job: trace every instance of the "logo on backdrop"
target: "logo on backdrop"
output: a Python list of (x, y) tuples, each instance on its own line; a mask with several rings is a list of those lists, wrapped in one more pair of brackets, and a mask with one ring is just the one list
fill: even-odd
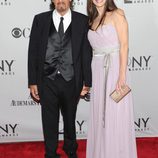
[(25, 38), (29, 38), (30, 36), (31, 29), (27, 27), (22, 29), (17, 27), (15, 28), (13, 28), (11, 32), (13, 37), (16, 38), (24, 37)]
[(129, 57), (128, 61), (128, 65), (129, 71), (142, 71), (151, 70), (150, 64), (151, 62), (151, 56), (140, 56), (136, 57)]
[(148, 117), (146, 118), (140, 118), (136, 119), (134, 123), (135, 125), (135, 131), (139, 132), (143, 132), (148, 131), (150, 130), (149, 126), (150, 118)]
[(146, 3), (150, 4), (148, 3), (154, 3), (154, 0), (124, 0), (124, 3), (127, 4), (148, 4)]
[(14, 69), (15, 65), (15, 60), (0, 60), (0, 75), (6, 76), (7, 75), (15, 75)]
[(18, 130), (19, 124), (3, 124), (5, 125), (0, 125), (0, 138), (11, 137), (16, 137), (20, 134), (18, 134)]
[(39, 106), (40, 104), (36, 102), (32, 99), (30, 95), (29, 95), (27, 99), (28, 100), (12, 100), (11, 102), (11, 106), (17, 106), (21, 107), (24, 106)]
[(83, 6), (84, 5), (84, 1), (86, 0), (74, 0), (73, 2), (73, 6)]
[[(85, 136), (86, 134), (85, 127), (86, 129), (86, 120), (76, 120), (76, 134), (79, 136)], [(64, 134), (63, 126), (60, 125), (63, 125), (63, 121), (60, 121), (59, 135), (60, 134)]]
[(76, 134), (80, 136), (83, 135), (84, 137), (86, 133), (85, 129), (86, 125), (85, 127), (86, 121), (87, 120), (77, 120), (76, 123)]
[[(85, 4), (85, 0), (73, 0), (73, 6), (83, 6)], [(49, 2), (50, 4), (50, 0), (44, 0), (44, 2)]]
[(51, 4), (51, 0), (43, 0), (44, 2), (45, 3), (50, 5)]
[(0, 0), (0, 5), (3, 6), (10, 6), (11, 4), (10, 0)]

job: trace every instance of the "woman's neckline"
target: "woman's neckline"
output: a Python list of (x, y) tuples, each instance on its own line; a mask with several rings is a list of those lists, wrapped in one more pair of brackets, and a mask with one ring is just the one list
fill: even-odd
[(100, 28), (104, 27), (111, 26), (114, 28), (116, 27), (111, 23), (106, 23), (108, 24), (104, 24), (98, 27), (96, 30), (90, 29), (89, 30), (93, 32), (97, 32)]

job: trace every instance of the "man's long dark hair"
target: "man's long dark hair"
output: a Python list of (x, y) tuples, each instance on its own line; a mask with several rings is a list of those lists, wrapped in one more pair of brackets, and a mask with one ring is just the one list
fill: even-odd
[[(99, 14), (97, 10), (95, 5), (94, 4), (92, 0), (88, 0), (87, 9), (88, 14), (89, 18), (89, 24), (90, 28), (91, 28), (95, 19)], [(114, 2), (113, 0), (106, 0), (105, 5), (105, 7), (104, 12), (98, 25), (96, 29), (101, 25), (103, 24), (106, 16), (106, 12), (108, 12), (113, 11), (117, 9), (117, 7)]]
[[(52, 1), (53, 0), (49, 0), (51, 1), (50, 6), (50, 9), (53, 10), (55, 9), (55, 6), (53, 2)], [(70, 8), (73, 9), (73, 0), (71, 0), (70, 4)]]

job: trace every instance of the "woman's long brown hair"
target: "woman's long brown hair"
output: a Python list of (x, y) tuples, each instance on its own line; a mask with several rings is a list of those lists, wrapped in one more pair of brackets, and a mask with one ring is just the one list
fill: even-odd
[[(88, 14), (89, 18), (89, 24), (90, 28), (91, 28), (95, 19), (99, 14), (97, 10), (95, 5), (94, 4), (92, 0), (88, 0), (87, 9)], [(113, 11), (117, 9), (117, 7), (114, 2), (113, 0), (106, 0), (105, 5), (105, 7), (104, 12), (98, 25), (97, 24), (97, 28), (95, 30), (101, 25), (103, 24), (106, 16), (106, 12), (108, 12)]]

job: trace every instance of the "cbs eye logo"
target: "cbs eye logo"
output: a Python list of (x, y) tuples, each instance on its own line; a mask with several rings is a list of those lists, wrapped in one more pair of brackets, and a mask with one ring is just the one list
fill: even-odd
[(29, 38), (30, 37), (30, 33), (31, 29), (29, 28), (19, 29), (21, 28), (14, 28), (11, 32), (13, 37), (16, 38), (24, 37), (25, 38)]
[(17, 28), (14, 28), (12, 31), (12, 36), (16, 38), (20, 38), (22, 36), (22, 32), (21, 29)]

